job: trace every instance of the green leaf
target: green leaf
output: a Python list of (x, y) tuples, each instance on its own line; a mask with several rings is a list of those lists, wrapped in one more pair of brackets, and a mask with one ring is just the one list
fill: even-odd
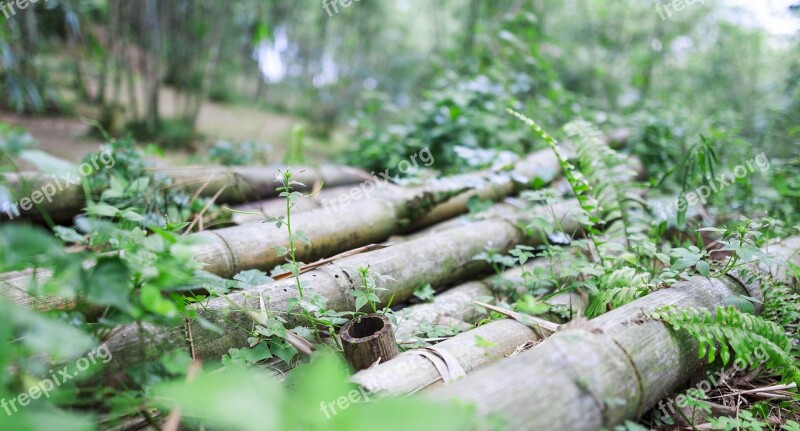
[(87, 240), (75, 230), (61, 226), (55, 226), (53, 229), (58, 237), (62, 239), (64, 242), (82, 244), (87, 242)]
[(756, 314), (755, 306), (748, 297), (739, 295), (727, 297), (725, 303), (727, 306), (731, 306), (735, 307), (742, 312), (752, 315)]
[(431, 301), (434, 299), (435, 291), (432, 287), (430, 283), (426, 283), (413, 291), (413, 295), (423, 301)]
[(272, 339), (269, 343), (270, 348), (273, 354), (288, 364), (292, 362), (290, 361), (297, 355), (298, 351), (294, 347), (283, 340), (276, 340)]
[(306, 245), (311, 246), (311, 242), (303, 232), (299, 230), (298, 229), (295, 233), (295, 237)]
[(166, 317), (174, 317), (179, 313), (174, 303), (164, 298), (160, 290), (156, 287), (148, 284), (141, 287), (140, 292), (140, 300), (143, 307), (147, 310), (154, 314)]
[(270, 358), (273, 356), (271, 352), (269, 347), (266, 342), (260, 342), (252, 348), (244, 350), (244, 358), (249, 362), (253, 363), (257, 363)]
[(152, 389), (153, 395), (151, 399), (167, 411), (179, 407), (184, 415), (193, 418), (201, 418), (207, 426), (234, 431), (254, 431), (279, 430), (282, 426), (285, 395), (283, 390), (277, 382), (254, 370), (247, 370), (239, 368), (229, 368), (220, 372), (201, 374), (190, 382), (180, 381), (158, 384)]
[(130, 274), (127, 266), (120, 258), (110, 258), (100, 259), (95, 267), (90, 270), (89, 277), (89, 281), (87, 299), (90, 302), (98, 305), (113, 306), (125, 311), (130, 311), (131, 307), (129, 295), (130, 290), (129, 285)]
[(238, 287), (242, 289), (247, 289), (266, 284), (274, 281), (275, 280), (268, 276), (263, 271), (255, 270), (246, 270), (248, 271), (243, 271), (234, 276), (234, 280), (238, 280)]
[(706, 277), (708, 277), (710, 269), (708, 263), (704, 261), (699, 261), (696, 265), (695, 267), (699, 273)]
[(137, 222), (141, 222), (145, 220), (145, 217), (140, 214), (139, 214), (131, 209), (126, 209), (121, 212), (119, 216), (124, 219), (130, 221)]
[(96, 216), (116, 217), (119, 212), (119, 209), (113, 206), (103, 203), (95, 204), (89, 205), (86, 209), (87, 214)]

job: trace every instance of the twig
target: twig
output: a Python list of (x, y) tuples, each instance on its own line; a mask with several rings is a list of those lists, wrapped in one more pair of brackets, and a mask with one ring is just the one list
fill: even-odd
[(202, 217), (214, 203), (216, 200), (227, 187), (228, 186), (224, 186), (219, 189), (211, 199), (210, 199), (199, 213), (195, 215), (194, 219), (190, 225), (185, 229), (184, 234), (189, 233), (194, 226), (199, 220), (202, 225)]
[(542, 329), (553, 332), (557, 331), (561, 325), (539, 318), (527, 315), (510, 310), (488, 304), (478, 301), (473, 301), (473, 303), (483, 308), (500, 313), (520, 322), (521, 323), (534, 329)]
[(192, 360), (196, 360), (196, 355), (195, 348), (193, 342), (193, 338), (191, 330), (191, 323), (189, 319), (185, 317), (185, 321), (187, 329), (187, 334), (189, 345), (190, 353)]
[[(362, 253), (364, 253), (389, 247), (388, 245), (376, 244), (371, 244), (366, 246), (361, 247), (324, 259), (305, 265), (300, 268), (300, 274), (307, 272), (339, 259)], [(276, 282), (293, 276), (293, 272), (289, 271), (273, 277)]]
[(783, 391), (791, 389), (796, 389), (797, 387), (796, 383), (792, 383), (787, 385), (775, 385), (766, 387), (747, 390), (737, 391), (709, 398), (722, 398), (741, 395), (756, 393), (765, 393), (772, 392)]
[[(313, 345), (303, 338), (297, 335), (290, 330), (286, 329), (286, 335), (282, 338), (294, 347), (301, 353), (310, 357), (314, 350)], [(261, 315), (250, 310), (246, 310), (237, 304), (225, 295), (219, 295), (225, 300), (235, 307), (240, 309), (250, 317), (258, 324), (267, 328), (268, 323), (263, 320)]]

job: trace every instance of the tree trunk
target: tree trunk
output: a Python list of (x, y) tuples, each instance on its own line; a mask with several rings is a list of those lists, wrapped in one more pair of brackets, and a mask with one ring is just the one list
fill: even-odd
[(151, 130), (156, 130), (160, 121), (159, 108), (159, 95), (161, 80), (160, 72), (159, 68), (161, 60), (161, 29), (158, 10), (156, 0), (144, 0), (143, 5), (144, 10), (143, 13), (146, 28), (145, 32), (147, 51), (143, 57), (145, 61), (146, 90), (147, 88), (146, 101), (147, 111), (145, 117), (147, 123), (151, 128)]

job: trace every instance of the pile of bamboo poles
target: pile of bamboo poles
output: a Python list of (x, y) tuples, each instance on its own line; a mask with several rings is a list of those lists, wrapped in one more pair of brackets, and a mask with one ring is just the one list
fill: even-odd
[[(329, 311), (357, 312), (353, 291), (362, 288), (357, 270), (368, 267), (370, 273), (391, 276), (377, 279), (378, 307), (405, 308), (404, 317), (390, 332), (381, 325), (382, 347), (374, 363), (364, 352), (352, 381), (378, 396), (408, 394), (423, 391), (436, 400), (458, 399), (475, 405), (481, 415), (502, 414), (512, 429), (594, 430), (611, 427), (642, 415), (658, 401), (685, 382), (701, 365), (695, 341), (677, 334), (664, 323), (646, 318), (645, 313), (666, 306), (714, 308), (723, 305), (732, 294), (761, 298), (760, 286), (746, 283), (735, 274), (709, 279), (698, 276), (658, 291), (590, 321), (579, 319), (563, 325), (554, 316), (528, 317), (492, 305), (496, 277), (488, 277), (493, 268), (489, 262), (474, 257), (488, 250), (503, 254), (520, 245), (541, 246), (548, 236), (544, 231), (531, 234), (524, 227), (532, 218), (543, 218), (562, 228), (569, 237), (580, 235), (583, 215), (577, 201), (570, 200), (548, 207), (531, 207), (502, 202), (480, 217), (467, 220), (456, 217), (468, 211), (469, 198), (503, 201), (536, 179), (549, 184), (559, 175), (559, 163), (549, 151), (535, 153), (510, 167), (431, 181), (415, 188), (386, 185), (352, 199), (344, 206), (324, 204), (363, 188), (352, 183), (373, 180), (362, 172), (343, 168), (308, 169), (295, 179), (311, 185), (326, 181), (328, 187), (314, 199), (300, 201), (292, 217), (293, 228), (304, 231), (312, 245), (297, 244), (297, 257), (302, 261), (327, 260), (303, 271), (299, 278), (305, 290), (301, 294), (292, 277), (215, 297), (189, 308), (199, 319), (171, 325), (130, 324), (116, 328), (104, 341), (113, 358), (107, 369), (115, 380), (129, 368), (160, 358), (165, 352), (188, 351), (194, 359), (216, 360), (233, 348), (245, 348), (256, 320), (280, 316), (287, 328), (306, 323), (289, 305), (315, 294), (324, 298)], [(195, 234), (194, 256), (211, 273), (228, 278), (247, 269), (269, 270), (286, 261), (274, 248), (289, 246), (288, 234), (272, 224), (250, 223), (258, 219), (241, 217), (241, 225)], [(179, 168), (168, 171), (178, 185), (201, 194), (215, 194), (224, 202), (248, 202), (239, 208), (276, 216), (285, 212), (285, 200), (253, 201), (274, 194), (274, 173), (259, 168), (211, 169)], [(0, 294), (17, 304), (43, 311), (82, 309), (82, 299), (34, 297), (25, 291), (34, 278), (47, 278), (49, 274), (26, 271), (0, 275)], [(795, 283), (788, 265), (800, 265), (800, 236), (764, 248), (777, 257), (773, 266), (760, 268), (786, 283)], [(396, 356), (388, 344), (422, 336), (419, 329), (426, 324), (458, 327), (462, 332), (431, 347), (410, 350)], [(523, 272), (551, 264), (535, 258), (522, 268), (508, 269), (498, 278), (521, 285)], [(431, 302), (409, 305), (416, 289), (428, 283), (439, 291)], [(572, 306), (580, 314), (585, 298), (567, 293), (551, 301)], [(488, 309), (499, 310), (508, 317), (475, 327)], [(393, 242), (358, 253), (336, 255), (391, 238)], [(360, 334), (347, 339), (355, 350)]]

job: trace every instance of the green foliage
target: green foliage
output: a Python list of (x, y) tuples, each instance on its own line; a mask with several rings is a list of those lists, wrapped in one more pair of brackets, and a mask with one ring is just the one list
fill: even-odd
[(208, 157), (210, 161), (228, 166), (251, 165), (266, 165), (270, 160), (270, 155), (273, 148), (269, 145), (253, 141), (237, 142), (236, 143), (225, 140), (220, 140), (209, 149)]
[[(480, 75), (466, 81), (455, 76), (448, 76), (435, 84), (433, 89), (426, 93), (425, 100), (412, 111), (407, 113), (395, 107), (388, 107), (376, 100), (371, 101), (366, 110), (357, 116), (355, 134), (361, 138), (358, 146), (346, 154), (345, 159), (347, 163), (372, 170), (395, 169), (399, 163), (425, 148), (429, 148), (436, 162), (436, 169), (448, 173), (479, 169), (501, 162), (514, 160), (515, 155), (525, 154), (533, 148), (532, 142), (523, 128), (502, 113), (506, 107), (518, 107), (512, 91), (487, 76)], [(402, 112), (405, 121), (388, 125), (374, 120), (382, 111)]]
[[(771, 425), (758, 419), (752, 412), (746, 410), (741, 412), (735, 417), (728, 417), (724, 416), (712, 419), (710, 423), (716, 429), (724, 431), (764, 431), (769, 429), (773, 429)], [(781, 429), (791, 430), (797, 427), (797, 422), (790, 421)]]
[(289, 165), (294, 164), (301, 164), (305, 162), (304, 149), (305, 129), (299, 124), (295, 124), (291, 131), (291, 136), (284, 159), (284, 163)]
[(404, 430), (423, 427), (440, 430), (476, 430), (474, 410), (461, 407), (435, 404), (415, 398), (395, 398), (378, 401), (349, 382), (346, 365), (332, 354), (322, 354), (307, 365), (302, 365), (291, 374), (284, 386), (256, 371), (237, 368), (220, 372), (203, 374), (189, 383), (174, 381), (161, 384), (154, 388), (154, 397), (163, 409), (179, 408), (191, 423), (201, 423), (232, 431), (278, 431), (294, 429), (328, 431), (372, 430), (375, 423), (384, 423), (383, 428), (391, 430)]
[[(643, 203), (635, 194), (637, 185), (633, 180), (635, 176), (628, 158), (608, 147), (602, 134), (587, 121), (574, 121), (563, 127), (571, 142), (572, 159), (568, 159), (556, 140), (532, 120), (514, 111), (509, 112), (528, 125), (553, 151), (557, 157), (567, 180), (585, 215), (582, 224), (588, 238), (588, 262), (581, 258), (573, 259), (580, 268), (580, 272), (561, 269), (562, 277), (576, 276), (568, 290), (583, 289), (589, 293), (588, 316), (593, 317), (632, 301), (652, 291), (658, 274), (654, 266), (637, 260), (636, 255), (643, 256), (647, 260), (653, 261), (658, 258), (653, 245), (647, 235), (648, 221), (644, 216)], [(555, 223), (544, 219), (534, 219), (526, 228), (551, 234)], [(527, 198), (535, 200), (545, 200), (548, 205), (553, 201), (539, 193), (528, 193)], [(588, 280), (579, 275), (587, 275), (594, 278)], [(558, 294), (567, 289), (559, 289)], [(617, 239), (624, 241), (621, 245)]]
[(590, 295), (590, 302), (586, 311), (587, 316), (592, 317), (600, 315), (609, 310), (614, 309), (647, 295), (652, 289), (648, 282), (648, 274), (644, 273), (637, 273), (635, 268), (627, 267), (623, 267), (603, 274), (598, 281), (599, 288)]
[(164, 148), (171, 149), (182, 149), (191, 146), (197, 138), (197, 136), (194, 125), (187, 121), (182, 119), (160, 119), (157, 124), (153, 126), (143, 119), (130, 121), (125, 127), (125, 132), (129, 134), (138, 141), (154, 143)]
[(414, 290), (413, 295), (422, 301), (433, 301), (435, 293), (436, 293), (430, 283), (426, 283)]
[(781, 371), (784, 381), (800, 382), (800, 371), (791, 356), (792, 340), (786, 336), (784, 329), (776, 324), (756, 316), (740, 312), (732, 307), (719, 307), (715, 310), (671, 307), (651, 313), (651, 317), (661, 320), (669, 324), (676, 330), (683, 330), (697, 340), (700, 344), (699, 355), (713, 363), (718, 356), (724, 365), (737, 361), (753, 365), (757, 349), (766, 353), (764, 366), (769, 369)]
[[(101, 160), (106, 168), (98, 171), (84, 179), (89, 190), (99, 191), (90, 195), (94, 198), (87, 206), (87, 213), (99, 218), (125, 220), (127, 226), (155, 226), (173, 229), (187, 226), (186, 222), (192, 215), (200, 212), (209, 203), (206, 198), (193, 198), (174, 184), (174, 180), (156, 171), (149, 170), (150, 163), (145, 160), (145, 155), (130, 137), (118, 140), (113, 139), (98, 152), (90, 153), (83, 157), (85, 163)], [(209, 217), (217, 215), (218, 209), (212, 205), (206, 210)]]
[(59, 112), (62, 108), (62, 101), (47, 74), (38, 62), (33, 61), (32, 53), (26, 51), (34, 49), (30, 42), (19, 37), (20, 20), (15, 19), (7, 21), (4, 16), (4, 23), (0, 27), (0, 80), (0, 94), (4, 94), (0, 101), (0, 106), (21, 113), (40, 113), (48, 111)]

